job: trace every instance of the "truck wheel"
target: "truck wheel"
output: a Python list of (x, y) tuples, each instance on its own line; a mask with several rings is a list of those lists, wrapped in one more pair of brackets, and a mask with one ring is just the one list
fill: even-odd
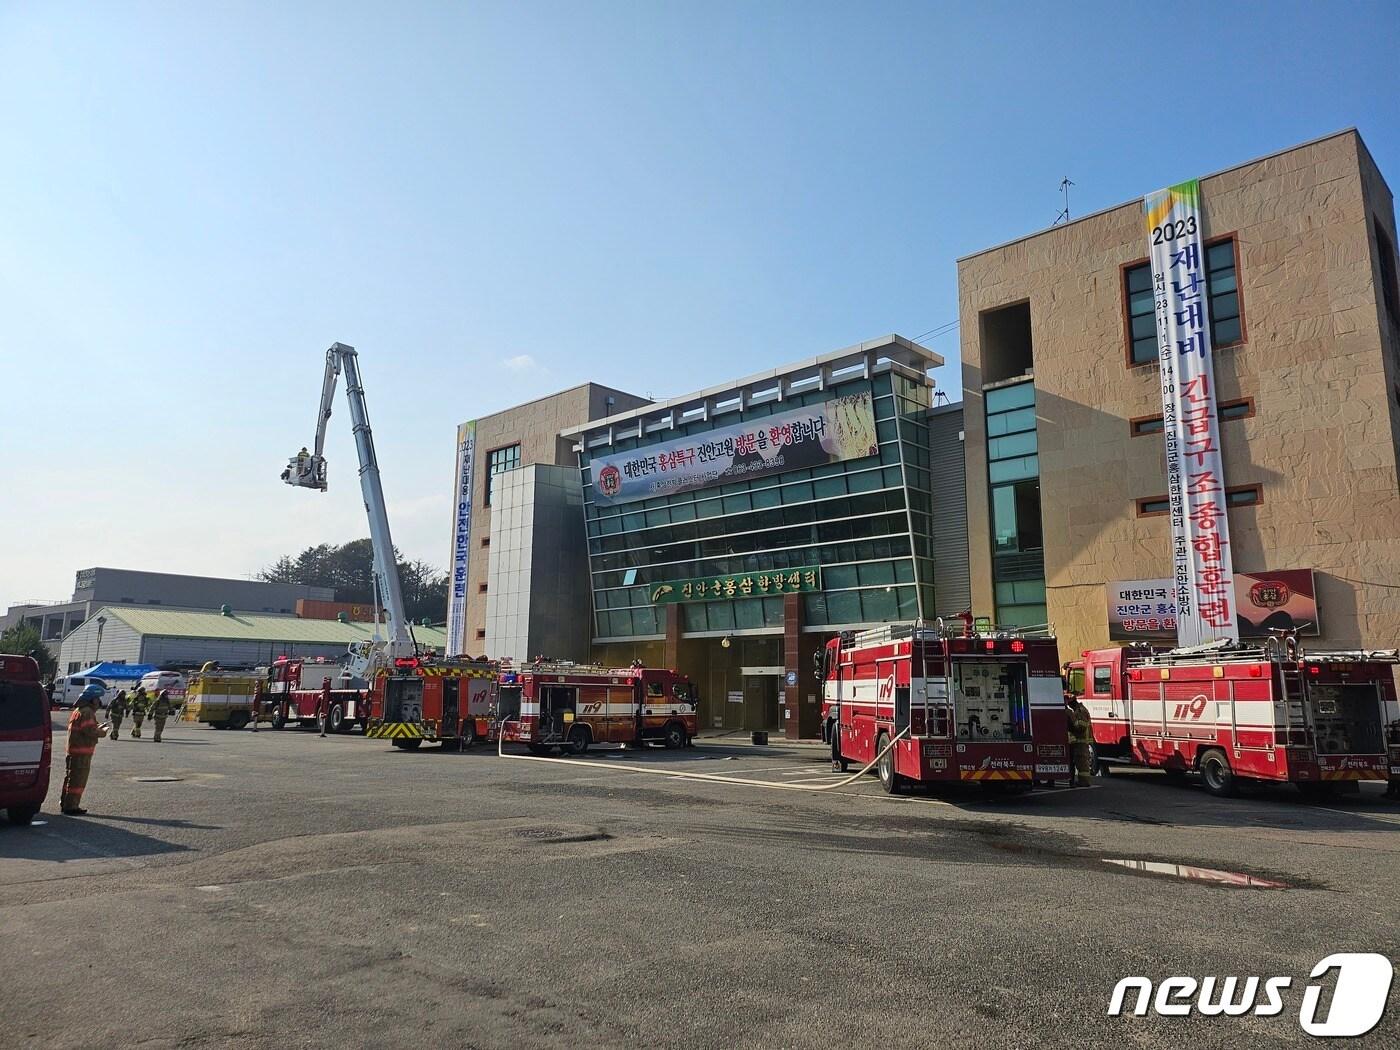
[[(894, 749), (884, 753), (877, 763), (877, 773), (884, 792), (892, 795), (901, 793), (903, 789), (902, 778), (895, 772)], [(889, 745), (889, 737), (887, 733), (882, 732), (879, 736), (876, 747), (877, 754), (883, 751)]]
[(413, 738), (411, 739), (393, 739), (392, 743), (394, 747), (406, 750), (416, 750), (422, 745), (422, 738)]
[(284, 708), (279, 704), (274, 710), (271, 719), (271, 725), (274, 730), (279, 730), (285, 727), (287, 720)]
[(1208, 792), (1218, 797), (1231, 797), (1237, 794), (1238, 788), (1234, 775), (1223, 752), (1212, 748), (1202, 756), (1200, 766), (1203, 782)]
[(475, 720), (469, 718), (462, 723), (461, 734), (460, 738), (461, 742), (461, 749), (464, 750), (471, 748), (478, 742), (478, 735), (476, 729)]
[(583, 726), (573, 726), (568, 734), (566, 749), (569, 754), (577, 756), (586, 752), (589, 744), (589, 733)]
[(335, 733), (342, 733), (346, 731), (347, 727), (345, 723), (344, 708), (342, 703), (337, 702), (330, 707), (328, 730)]
[(1102, 761), (1099, 756), (1098, 748), (1096, 742), (1091, 741), (1089, 745), (1090, 749), (1090, 772), (1092, 776), (1107, 777), (1110, 773), (1110, 766)]
[(224, 723), (224, 728), (230, 728), (234, 730), (241, 730), (246, 727), (249, 722), (249, 715), (244, 712), (237, 712), (232, 715), (228, 721)]
[(672, 722), (667, 725), (663, 736), (664, 746), (668, 749), (680, 749), (686, 746), (687, 736), (684, 726), (678, 722)]
[(7, 815), (10, 823), (17, 826), (25, 826), (30, 824), (39, 811), (39, 806), (13, 806), (8, 808)]

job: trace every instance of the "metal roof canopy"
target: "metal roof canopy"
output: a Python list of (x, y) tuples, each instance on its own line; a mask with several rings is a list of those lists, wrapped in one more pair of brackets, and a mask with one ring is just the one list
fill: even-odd
[(579, 446), (594, 447), (665, 430), (732, 412), (742, 413), (748, 406), (783, 401), (790, 395), (825, 387), (860, 375), (866, 378), (880, 370), (891, 369), (931, 386), (927, 371), (945, 363), (941, 354), (896, 334), (892, 334), (678, 397), (674, 397), (561, 431), (561, 436), (584, 439)]
[[(180, 610), (140, 607), (103, 606), (100, 612), (119, 620), (140, 634), (150, 636), (318, 644), (344, 644), (371, 639), (375, 627), (372, 623), (342, 623), (337, 620), (319, 620), (279, 614), (244, 614), (235, 612), (227, 616), (217, 611)], [(420, 644), (438, 649), (445, 644), (446, 637), (444, 628), (414, 626), (413, 630)]]

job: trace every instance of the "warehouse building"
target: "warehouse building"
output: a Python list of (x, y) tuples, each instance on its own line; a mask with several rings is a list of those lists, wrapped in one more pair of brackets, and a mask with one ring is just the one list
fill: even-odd
[[(1392, 647), (1400, 640), (1400, 307), (1393, 198), (1359, 135), (1349, 130), (1199, 179), (1205, 281), (1237, 620), (1243, 635), (1258, 637), (1271, 626), (1307, 625), (1328, 645)], [(1143, 200), (1135, 200), (964, 258), (958, 264), (966, 440), (966, 487), (972, 604), (1003, 622), (1054, 623), (1065, 657), (1116, 640), (1176, 640), (1169, 580), (1173, 568), (1157, 323)]]
[[(305, 619), (289, 615), (227, 611), (176, 610), (143, 606), (104, 605), (63, 641), (58, 662), (64, 673), (73, 673), (99, 662), (147, 664), (168, 668), (198, 667), (210, 659), (229, 669), (267, 665), (280, 656), (322, 659), (331, 664), (342, 661), (351, 643), (371, 640), (375, 631), (372, 623), (330, 619)], [(413, 631), (418, 645), (441, 652), (447, 640), (442, 628), (414, 626)]]
[(302, 600), (332, 600), (335, 596), (333, 588), (316, 586), (184, 575), (102, 567), (94, 567), (77, 571), (71, 599), (65, 602), (23, 602), (12, 606), (0, 620), (1, 631), (24, 619), (38, 626), (43, 641), (55, 652), (67, 635), (91, 617), (98, 608), (110, 604), (209, 609), (228, 604), (239, 609), (269, 613), (291, 614)]

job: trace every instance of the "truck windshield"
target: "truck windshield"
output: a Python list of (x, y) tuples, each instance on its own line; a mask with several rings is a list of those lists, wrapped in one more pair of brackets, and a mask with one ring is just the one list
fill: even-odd
[(48, 716), (45, 710), (43, 689), (35, 682), (24, 682), (0, 681), (0, 731), (30, 730), (41, 725)]
[(1323, 684), (1308, 682), (1307, 695), (1313, 719), (1317, 753), (1330, 755), (1361, 754), (1375, 755), (1385, 752), (1378, 687), (1375, 683)]

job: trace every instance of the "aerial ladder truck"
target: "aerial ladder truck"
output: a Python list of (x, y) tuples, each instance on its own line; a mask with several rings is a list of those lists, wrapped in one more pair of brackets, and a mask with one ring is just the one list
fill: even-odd
[[(371, 681), (377, 671), (399, 659), (411, 659), (417, 654), (405, 611), (401, 586), (356, 351), (353, 347), (336, 342), (326, 352), (324, 377), (313, 452), (304, 448), (290, 460), (281, 478), (291, 486), (327, 491), (327, 466), (324, 454), (326, 432), (341, 371), (345, 373), (347, 398), (359, 462), (361, 488), (369, 524), (373, 555), (373, 580), (376, 593), (376, 614), (374, 636), (370, 641), (351, 643), (346, 671), (351, 677)], [(386, 616), (381, 635), (378, 609), (382, 603)]]
[[(370, 683), (370, 705), (364, 720), (368, 737), (390, 739), (396, 747), (415, 748), (425, 739), (465, 747), (491, 722), (487, 709), (494, 709), (496, 665), (488, 661), (431, 660), (419, 657), (407, 617), (355, 348), (337, 342), (328, 349), (313, 452), (304, 448), (290, 460), (281, 477), (292, 486), (327, 491), (327, 470), (323, 447), (339, 376), (344, 371), (352, 426), (358, 454), (361, 486), (371, 534), (376, 615), (374, 637), (369, 641), (350, 644), (346, 674)], [(337, 694), (324, 685), (321, 718), (338, 712)], [(379, 612), (381, 604), (385, 611), (384, 634), (380, 634)]]

